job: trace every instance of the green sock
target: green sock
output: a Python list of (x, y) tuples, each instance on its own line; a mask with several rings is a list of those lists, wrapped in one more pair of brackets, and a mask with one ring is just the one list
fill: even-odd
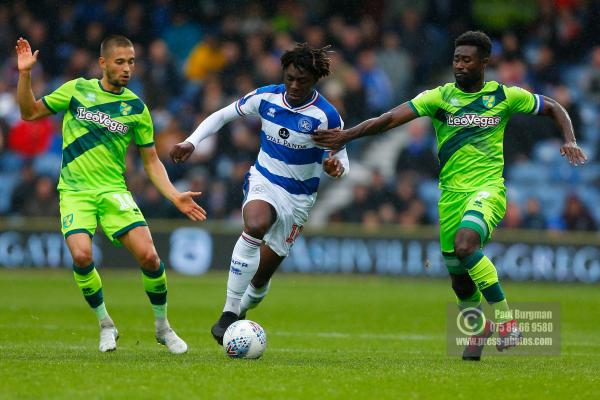
[(159, 269), (156, 271), (147, 271), (142, 268), (142, 275), (144, 288), (149, 298), (156, 319), (166, 319), (167, 313), (167, 282), (164, 264), (161, 260)]
[(103, 319), (108, 315), (104, 304), (103, 297), (102, 284), (101, 279), (95, 267), (94, 262), (85, 268), (80, 268), (73, 264), (74, 277), (77, 284), (89, 305), (93, 308), (97, 315), (99, 320)]
[(492, 262), (479, 250), (461, 262), (461, 263), (467, 270), (472, 279), (487, 302), (492, 306), (494, 313), (494, 320), (497, 322), (503, 322), (511, 319), (510, 310), (500, 283), (499, 283), (496, 269)]

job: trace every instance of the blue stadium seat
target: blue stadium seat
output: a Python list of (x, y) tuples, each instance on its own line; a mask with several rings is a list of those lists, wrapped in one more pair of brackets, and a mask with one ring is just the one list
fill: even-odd
[(9, 211), (13, 191), (18, 182), (20, 178), (18, 173), (0, 173), (0, 188), (3, 188), (0, 191), (0, 215), (4, 214)]
[(38, 175), (43, 175), (52, 177), (57, 178), (60, 173), (61, 165), (62, 160), (60, 155), (50, 153), (46, 153), (46, 154), (39, 156), (35, 159), (33, 163), (33, 167), (35, 171)]
[(508, 179), (514, 183), (527, 184), (534, 184), (548, 182), (550, 178), (551, 171), (543, 164), (529, 161), (530, 162), (523, 162), (513, 165), (508, 172)]
[(438, 182), (435, 180), (423, 180), (419, 185), (417, 190), (419, 198), (421, 198), (426, 204), (428, 216), (432, 221), (436, 221), (438, 217), (438, 209), (437, 205), (440, 195), (440, 191), (438, 187)]

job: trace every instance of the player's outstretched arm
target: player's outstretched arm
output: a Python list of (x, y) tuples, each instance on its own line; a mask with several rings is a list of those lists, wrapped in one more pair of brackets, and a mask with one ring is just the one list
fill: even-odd
[(543, 96), (544, 104), (544, 108), (541, 114), (552, 117), (553, 119), (561, 129), (565, 142), (560, 149), (561, 155), (567, 158), (570, 163), (575, 166), (584, 164), (587, 158), (583, 151), (577, 144), (571, 120), (566, 110), (555, 100), (547, 96)]
[(314, 142), (323, 147), (336, 150), (341, 148), (347, 143), (359, 137), (374, 135), (386, 131), (410, 121), (418, 117), (412, 108), (406, 102), (384, 113), (378, 117), (364, 121), (352, 128), (345, 130), (334, 129), (326, 130), (317, 130), (313, 136)]
[(144, 163), (144, 167), (150, 179), (160, 192), (164, 196), (169, 200), (184, 214), (194, 221), (202, 221), (206, 220), (206, 211), (193, 200), (193, 197), (201, 195), (201, 192), (186, 192), (180, 193), (172, 184), (161, 160), (159, 159), (154, 146), (140, 148), (141, 157)]
[(185, 162), (192, 154), (199, 143), (203, 140), (216, 133), (227, 123), (241, 116), (236, 110), (236, 105), (233, 103), (228, 106), (221, 109), (215, 112), (205, 119), (187, 139), (183, 142), (176, 144), (170, 152), (170, 157), (174, 163)]
[(27, 120), (33, 120), (52, 114), (44, 104), (42, 100), (35, 100), (31, 86), (31, 70), (37, 61), (39, 49), (32, 53), (31, 47), (27, 40), (21, 37), (19, 38), (15, 47), (17, 58), (17, 63), (19, 74), (17, 88), (17, 97), (22, 119)]

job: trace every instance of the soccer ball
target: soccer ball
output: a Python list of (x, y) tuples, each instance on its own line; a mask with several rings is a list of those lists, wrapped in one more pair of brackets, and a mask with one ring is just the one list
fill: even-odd
[(235, 322), (229, 326), (224, 335), (223, 340), (223, 346), (226, 353), (229, 357), (236, 358), (257, 359), (264, 353), (266, 346), (266, 334), (262, 327), (255, 322), (248, 320), (241, 320)]

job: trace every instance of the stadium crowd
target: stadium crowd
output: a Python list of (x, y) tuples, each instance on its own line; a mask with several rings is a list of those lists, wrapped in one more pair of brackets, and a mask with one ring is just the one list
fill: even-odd
[[(172, 146), (185, 139), (206, 116), (259, 86), (281, 82), (280, 54), (298, 41), (321, 47), (332, 44), (332, 75), (322, 81), (318, 89), (337, 107), (349, 127), (411, 98), (424, 89), (452, 80), (451, 65), (453, 38), (467, 29), (483, 29), (494, 38), (493, 54), (486, 77), (556, 98), (570, 113), (578, 139), (590, 158), (586, 166), (574, 169), (558, 153), (560, 134), (550, 119), (515, 115), (506, 131), (505, 152), (509, 202), (504, 227), (596, 231), (600, 220), (600, 170), (595, 151), (600, 141), (600, 1), (546, 0), (507, 4), (499, 0), (357, 1), (221, 1), (76, 1), (19, 1), (0, 4), (0, 75), (0, 215), (58, 216), (56, 182), (61, 162), (60, 117), (31, 122), (21, 121), (15, 95), (18, 74), (13, 44), (20, 35), (28, 39), (34, 49), (40, 49), (40, 61), (33, 72), (33, 88), (37, 98), (76, 77), (100, 77), (97, 60), (101, 40), (109, 33), (123, 33), (136, 44), (136, 69), (129, 87), (148, 104), (155, 124), (156, 148), (172, 180), (182, 189), (204, 192), (199, 201), (212, 219), (239, 219), (243, 178), (257, 154), (259, 121), (253, 118), (239, 119), (202, 144), (187, 165), (174, 165), (167, 156)], [(351, 204), (331, 214), (331, 221), (356, 222), (374, 226), (384, 223), (410, 225), (435, 223), (437, 159), (431, 123), (421, 119), (408, 127), (409, 140), (397, 160), (393, 180), (374, 170), (370, 181), (355, 186)], [(159, 193), (147, 178), (134, 145), (127, 157), (127, 183), (146, 217), (183, 218)], [(349, 146), (350, 159), (361, 159), (367, 140)]]

